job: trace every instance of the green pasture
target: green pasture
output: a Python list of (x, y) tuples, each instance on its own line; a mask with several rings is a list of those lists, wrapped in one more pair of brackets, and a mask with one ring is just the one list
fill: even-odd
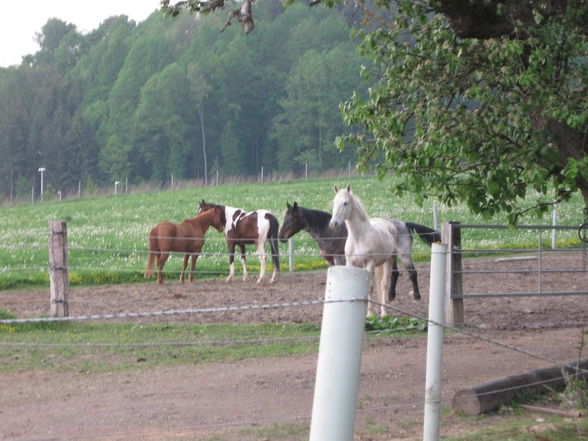
[[(287, 202), (296, 202), (305, 207), (330, 211), (334, 184), (344, 186), (350, 183), (372, 217), (388, 217), (433, 226), (433, 200), (427, 200), (423, 206), (416, 205), (412, 197), (398, 198), (392, 195), (384, 181), (371, 177), (359, 178), (336, 178), (253, 184), (225, 185), (97, 197), (38, 203), (33, 205), (7, 206), (0, 207), (0, 289), (9, 289), (33, 285), (48, 285), (48, 225), (51, 220), (63, 220), (67, 222), (70, 285), (142, 282), (146, 258), (148, 232), (157, 223), (165, 220), (176, 222), (195, 216), (199, 199), (249, 210), (261, 208), (272, 210), (282, 222)], [(465, 248), (486, 248), (537, 247), (537, 232), (507, 229), (489, 232), (485, 230), (470, 230), (463, 238)], [(199, 277), (212, 277), (226, 274), (228, 270), (228, 257), (223, 236), (212, 229), (208, 233), (203, 255), (198, 262)], [(303, 231), (294, 238), (295, 258), (295, 270), (305, 270), (325, 267), (324, 261), (319, 257), (316, 243)], [(505, 218), (486, 219), (470, 214), (465, 206), (449, 207), (438, 205), (439, 222), (458, 221), (468, 224), (492, 223), (505, 224)], [(578, 194), (571, 203), (560, 205), (558, 212), (560, 225), (578, 225), (582, 223), (581, 199)], [(428, 260), (429, 248), (416, 238), (414, 250), (415, 260)], [(175, 279), (180, 268), (182, 258), (173, 256), (166, 266), (170, 279)], [(578, 243), (575, 231), (559, 233), (559, 242), (563, 247)], [(552, 218), (548, 214), (542, 219), (528, 217), (521, 220), (522, 224), (549, 224)], [(282, 271), (287, 269), (287, 244), (280, 244)], [(258, 259), (252, 255), (248, 260), (252, 271), (258, 270)], [(544, 234), (545, 243), (549, 242), (549, 234)]]

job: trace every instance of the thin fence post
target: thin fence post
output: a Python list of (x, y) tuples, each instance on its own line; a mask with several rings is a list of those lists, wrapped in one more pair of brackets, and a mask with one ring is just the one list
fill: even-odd
[(333, 266), (328, 269), (319, 350), (309, 441), (353, 441), (353, 435), (361, 360), (361, 352), (367, 306), (367, 298), (370, 276), (369, 272), (363, 269), (349, 266)]
[(51, 221), (49, 225), (50, 229), (49, 234), (49, 267), (50, 289), (51, 300), (50, 307), (50, 315), (54, 317), (69, 317), (68, 300), (68, 279), (67, 256), (67, 226), (65, 221)]
[(433, 205), (433, 228), (438, 231), (439, 230), (438, 221), (438, 206), (436, 202)]
[(288, 239), (288, 246), (289, 266), (289, 271), (292, 272), (294, 271), (294, 245), (293, 238)]
[(461, 231), (459, 222), (443, 222), (442, 227), (442, 243), (446, 245), (448, 250), (446, 262), (446, 277), (445, 281), (446, 285), (445, 294), (446, 298), (445, 305), (445, 323), (452, 326), (463, 326), (464, 322), (464, 307), (462, 298), (454, 298), (463, 295), (462, 265), (461, 244)]
[(444, 320), (445, 282), (447, 245), (436, 243), (432, 245), (429, 305), (429, 312), (428, 317), (430, 321), (428, 325), (427, 338), (426, 380), (423, 437), (423, 441), (438, 441), (439, 436), (442, 384), (442, 360), (443, 356)]
[[(552, 214), (552, 226), (556, 228), (558, 221), (557, 204), (554, 204)], [(556, 249), (557, 247), (557, 229), (553, 227), (551, 236), (552, 244), (552, 249)]]

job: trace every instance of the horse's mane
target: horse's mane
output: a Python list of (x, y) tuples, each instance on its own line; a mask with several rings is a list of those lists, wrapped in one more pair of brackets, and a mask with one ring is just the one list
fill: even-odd
[(353, 192), (349, 192), (352, 199), (354, 203), (355, 209), (357, 209), (360, 214), (361, 217), (365, 220), (369, 220), (369, 217), (363, 204), (363, 203), (360, 198), (356, 196)]

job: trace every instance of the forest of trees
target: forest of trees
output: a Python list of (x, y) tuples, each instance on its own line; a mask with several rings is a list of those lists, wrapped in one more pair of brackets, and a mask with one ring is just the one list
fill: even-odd
[(334, 145), (335, 137), (352, 130), (343, 124), (338, 104), (350, 98), (352, 92), (365, 93), (366, 86), (360, 76), (360, 66), (367, 63), (357, 52), (358, 43), (350, 37), (350, 22), (355, 18), (352, 11), (295, 5), (284, 10), (279, 0), (259, 0), (265, 5), (257, 11), (255, 32), (245, 36), (237, 25), (219, 33), (226, 18), (222, 15), (201, 19), (187, 13), (173, 19), (154, 12), (145, 22), (136, 23), (125, 16), (110, 17), (88, 34), (79, 33), (75, 25), (51, 18), (36, 35), (40, 50), (23, 58), (21, 65), (0, 69), (0, 199), (30, 199), (32, 190), (38, 194), (40, 181), (38, 168), (45, 167), (45, 188), (47, 192), (74, 193), (80, 184), (84, 187), (109, 185), (116, 181), (163, 183), (171, 179), (208, 179), (219, 170), (224, 175), (254, 175), (263, 167), (269, 172), (301, 172), (306, 164), (318, 171), (337, 167), (344, 168), (355, 154), (352, 150), (339, 152)]

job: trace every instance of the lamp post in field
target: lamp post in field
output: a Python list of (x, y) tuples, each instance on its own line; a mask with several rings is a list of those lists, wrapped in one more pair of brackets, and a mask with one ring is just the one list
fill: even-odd
[(43, 194), (44, 188), (44, 173), (46, 169), (47, 168), (42, 167), (38, 169), (38, 172), (40, 172), (40, 196), (44, 195)]

